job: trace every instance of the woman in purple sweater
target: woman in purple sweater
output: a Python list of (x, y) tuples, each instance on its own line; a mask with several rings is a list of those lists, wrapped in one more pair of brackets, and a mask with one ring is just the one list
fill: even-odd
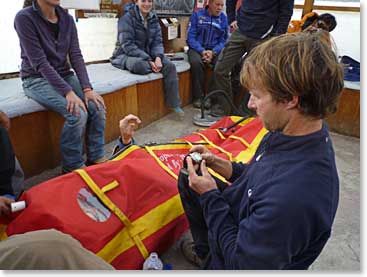
[[(104, 152), (105, 108), (103, 98), (94, 91), (90, 83), (79, 45), (76, 27), (72, 17), (63, 9), (59, 6), (60, 0), (33, 0), (32, 4), (18, 12), (15, 18), (14, 25), (20, 41), (22, 65), (20, 73), (23, 83), (23, 87), (26, 95), (51, 110), (55, 111), (65, 117), (65, 122), (60, 139), (63, 173), (83, 167), (87, 164), (95, 164), (105, 161)], [(84, 129), (86, 130), (86, 141), (87, 163), (83, 159), (83, 142), (82, 137)]]

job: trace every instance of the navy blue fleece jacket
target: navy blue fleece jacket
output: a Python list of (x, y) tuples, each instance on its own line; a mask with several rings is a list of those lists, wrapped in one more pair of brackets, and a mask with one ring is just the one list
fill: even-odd
[(251, 38), (260, 39), (267, 37), (269, 35), (277, 35), (286, 33), (290, 19), (293, 13), (294, 4), (294, 0), (268, 0), (264, 1), (254, 0), (244, 0), (236, 15), (235, 7), (238, 0), (226, 0), (226, 9), (229, 23), (232, 23), (235, 19), (237, 21), (239, 29), (242, 34)]
[(260, 145), (253, 159), (249, 165), (239, 164), (233, 164), (233, 174), (231, 178), (232, 185), (228, 187), (221, 193), (215, 189), (201, 195), (200, 200), (209, 231), (208, 235), (210, 254), (209, 269), (307, 269), (320, 253), (331, 234), (331, 229), (337, 208), (339, 196), (339, 182), (334, 157), (334, 152), (327, 128), (324, 124), (321, 130), (310, 135), (295, 137), (284, 135), (278, 132), (271, 132), (266, 135)]

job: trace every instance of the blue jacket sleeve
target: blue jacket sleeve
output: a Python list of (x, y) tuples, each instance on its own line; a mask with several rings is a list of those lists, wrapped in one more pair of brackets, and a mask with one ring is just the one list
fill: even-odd
[(198, 17), (197, 13), (193, 13), (190, 19), (189, 26), (187, 34), (187, 43), (189, 47), (193, 49), (200, 54), (205, 50), (204, 48), (201, 44), (197, 39), (198, 36), (197, 35), (198, 30), (197, 29), (198, 21)]
[[(226, 269), (280, 269), (285, 268), (291, 262), (292, 258), (302, 251), (306, 247), (304, 243), (310, 241), (311, 228), (304, 228), (310, 223), (307, 214), (307, 210), (295, 201), (290, 200), (286, 203), (282, 203), (271, 197), (263, 198), (251, 206), (251, 214), (247, 217), (243, 217), (239, 219), (235, 219), (230, 211), (230, 205), (218, 190), (212, 190), (201, 195), (200, 201), (203, 208), (204, 216), (211, 237), (216, 243), (215, 248), (221, 252), (221, 256)], [(276, 194), (277, 187), (269, 194)], [(302, 218), (301, 222), (298, 218)]]
[(159, 58), (163, 59), (164, 53), (163, 40), (162, 35), (161, 28), (158, 21), (155, 27), (154, 28), (154, 38), (153, 43), (151, 49), (151, 54), (153, 59), (155, 59), (157, 57), (161, 57)]
[(118, 37), (119, 41), (120, 44), (127, 56), (134, 57), (139, 57), (145, 60), (151, 60), (151, 58), (149, 54), (142, 50), (138, 48), (138, 47), (135, 43), (136, 36), (133, 21), (129, 15), (130, 14), (126, 14), (126, 16), (125, 14), (120, 22), (119, 20), (119, 25), (118, 29), (121, 30)]
[(241, 163), (232, 162), (232, 175), (230, 179), (228, 181), (232, 183), (240, 177), (245, 169), (246, 165), (240, 162)]
[(229, 30), (227, 18), (226, 16), (223, 16), (223, 20), (222, 27), (224, 31), (223, 35), (220, 40), (220, 41), (213, 49), (214, 54), (217, 55), (220, 53), (224, 46), (228, 38), (229, 34)]
[(280, 3), (280, 10), (277, 22), (271, 34), (274, 35), (278, 35), (286, 33), (288, 28), (289, 23), (293, 13), (294, 4), (294, 0), (291, 1), (287, 0), (281, 0)]
[(113, 155), (122, 150), (130, 146), (135, 144), (135, 141), (133, 137), (130, 142), (128, 144), (124, 144), (122, 140), (121, 135), (118, 139), (117, 144), (114, 149), (113, 151)]
[(236, 20), (236, 6), (237, 0), (227, 0), (226, 3), (226, 11), (228, 19), (229, 24)]

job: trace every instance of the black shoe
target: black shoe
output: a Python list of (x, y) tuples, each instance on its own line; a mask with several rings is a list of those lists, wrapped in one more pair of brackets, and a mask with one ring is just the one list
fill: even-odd
[[(199, 99), (195, 99), (193, 102), (193, 107), (196, 108), (200, 109), (201, 107), (202, 99), (198, 98)], [(207, 99), (204, 104), (204, 109), (210, 109), (211, 105), (211, 100), (209, 99)]]
[(212, 106), (210, 111), (209, 114), (215, 117), (224, 117), (226, 114), (225, 110), (219, 105), (217, 104)]
[(194, 100), (193, 103), (193, 107), (196, 108), (201, 108), (201, 100), (202, 99), (198, 98)]

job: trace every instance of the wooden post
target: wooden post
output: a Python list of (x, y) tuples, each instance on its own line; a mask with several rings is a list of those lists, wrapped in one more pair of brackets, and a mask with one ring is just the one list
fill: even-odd
[(309, 13), (313, 10), (314, 0), (305, 0), (302, 14), (302, 17), (308, 13)]

